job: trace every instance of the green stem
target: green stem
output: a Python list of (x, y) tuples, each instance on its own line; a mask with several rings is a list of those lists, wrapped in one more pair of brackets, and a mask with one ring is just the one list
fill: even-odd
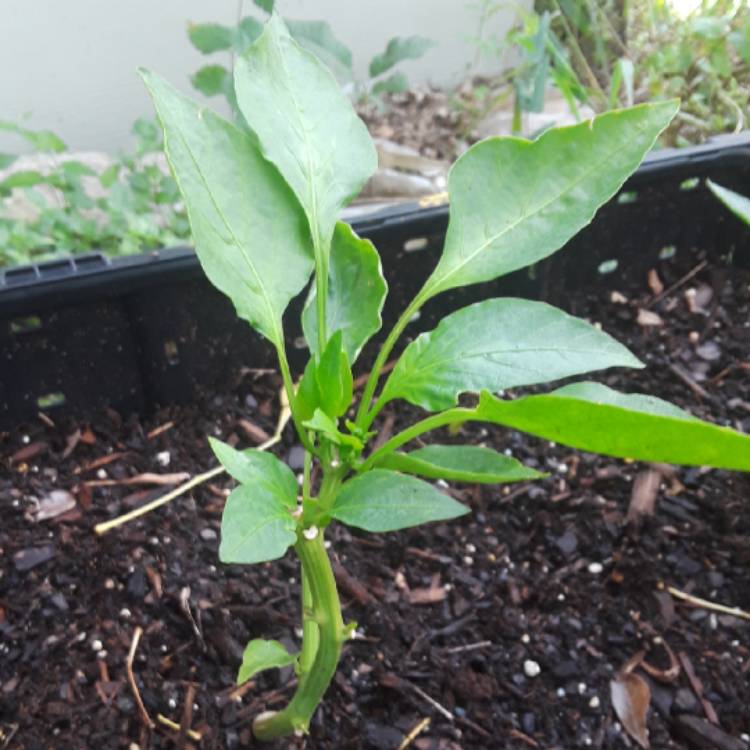
[(303, 641), (299, 661), (300, 674), (306, 674), (313, 666), (319, 643), (319, 630), (318, 625), (314, 618), (313, 608), (314, 604), (312, 592), (307, 575), (303, 566), (301, 572), (302, 596), (303, 628)]
[[(340, 656), (345, 634), (340, 602), (330, 561), (324, 546), (323, 533), (321, 529), (313, 539), (307, 539), (301, 532), (295, 547), (302, 565), (303, 573), (309, 584), (312, 605), (311, 612), (318, 629), (318, 644), (312, 665), (307, 671), (301, 670), (297, 689), (290, 703), (280, 712), (260, 715), (253, 724), (253, 731), (259, 740), (267, 741), (299, 731), (306, 732), (313, 714), (333, 678)], [(303, 643), (303, 655), (307, 647)], [(308, 637), (309, 629), (304, 635)]]
[(424, 433), (446, 425), (468, 421), (476, 416), (476, 409), (457, 407), (441, 413), (430, 416), (416, 423), (402, 432), (395, 435), (369, 456), (356, 470), (360, 473), (370, 470), (380, 459), (393, 452), (399, 447)]
[(367, 380), (358, 409), (355, 422), (360, 429), (366, 430), (372, 422), (378, 413), (374, 410), (368, 414), (368, 410), (377, 385), (381, 370), (399, 337), (415, 313), (427, 299), (422, 289), (404, 311), (394, 326), (380, 350)]
[(311, 443), (306, 430), (303, 426), (298, 412), (295, 388), (283, 343), (277, 346), (277, 355), (293, 421), (301, 441), (308, 452), (314, 453), (314, 448)]

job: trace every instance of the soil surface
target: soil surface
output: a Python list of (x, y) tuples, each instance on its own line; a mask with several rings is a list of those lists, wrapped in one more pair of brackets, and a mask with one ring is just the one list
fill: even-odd
[[(725, 472), (650, 467), (580, 453), (500, 429), (471, 425), (455, 436), (440, 430), (434, 440), (482, 442), (551, 473), (537, 484), (446, 488), (475, 511), (458, 521), (375, 537), (336, 526), (329, 529), (347, 620), (357, 620), (359, 637), (347, 644), (337, 676), (314, 719), (309, 738), (279, 741), (277, 748), (397, 748), (403, 743), (418, 750), (473, 748), (636, 748), (613, 712), (609, 683), (628, 660), (645, 650), (646, 666), (634, 670), (652, 689), (647, 725), (653, 748), (747, 748), (750, 720), (750, 621), (679, 601), (664, 586), (732, 607), (750, 608), (750, 477)], [(0, 748), (255, 748), (248, 726), (257, 711), (283, 706), (294, 685), (292, 669), (264, 673), (239, 690), (233, 685), (245, 642), (254, 637), (278, 638), (293, 648), (299, 639), (299, 572), (293, 557), (251, 568), (218, 564), (219, 522), (230, 480), (221, 475), (179, 500), (98, 538), (91, 527), (154, 498), (181, 479), (216, 465), (204, 438), (210, 433), (244, 446), (256, 444), (275, 428), (279, 381), (273, 373), (246, 373), (233, 393), (213, 395), (200, 405), (167, 409), (147, 419), (105, 413), (88, 423), (41, 419), (2, 436), (0, 496)], [(650, 277), (626, 282), (615, 296), (599, 291), (571, 311), (598, 322), (633, 349), (650, 366), (644, 371), (606, 373), (601, 379), (611, 386), (661, 395), (703, 416), (750, 432), (750, 288), (748, 276), (704, 265), (686, 282), (678, 283), (702, 258), (684, 256), (661, 262)], [(155, 729), (147, 730), (128, 681), (126, 665), (137, 626), (144, 629), (132, 660), (135, 683)], [(277, 453), (299, 471), (301, 452), (288, 428)], [(400, 405), (384, 415), (383, 428), (390, 433), (417, 414)], [(404, 740), (420, 724), (418, 737)]]

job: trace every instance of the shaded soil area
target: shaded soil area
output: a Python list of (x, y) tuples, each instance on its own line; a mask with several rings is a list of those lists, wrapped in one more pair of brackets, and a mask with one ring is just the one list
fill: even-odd
[[(635, 748), (611, 709), (610, 682), (626, 661), (643, 651), (651, 674), (635, 669), (652, 687), (648, 727), (653, 748), (746, 747), (750, 726), (750, 621), (679, 601), (663, 587), (750, 610), (750, 478), (726, 472), (650, 467), (584, 454), (496, 428), (467, 424), (459, 435), (435, 434), (440, 442), (466, 440), (495, 447), (551, 474), (538, 484), (445, 488), (475, 511), (459, 521), (373, 537), (338, 526), (329, 530), (347, 619), (358, 621), (358, 637), (346, 646), (341, 666), (307, 738), (278, 742), (282, 748), (397, 748), (421, 721), (423, 730), (407, 745), (419, 750), (473, 748)], [(273, 637), (294, 647), (299, 637), (299, 571), (292, 558), (251, 568), (220, 566), (217, 555), (220, 518), (230, 481), (222, 475), (172, 503), (98, 538), (92, 526), (141, 505), (172, 485), (215, 464), (205, 441), (207, 433), (252, 446), (274, 430), (279, 383), (275, 374), (246, 372), (233, 392), (141, 419), (106, 412), (88, 424), (40, 419), (2, 436), (0, 555), (0, 748), (254, 748), (248, 725), (258, 711), (282, 706), (294, 685), (291, 669), (264, 673), (238, 691), (234, 683), (244, 644), (253, 637)], [(629, 346), (649, 365), (645, 371), (605, 373), (604, 383), (670, 398), (698, 414), (750, 432), (750, 289), (748, 275), (702, 264), (688, 281), (680, 280), (703, 259), (685, 256), (663, 261), (647, 279), (624, 280), (617, 294), (597, 292), (570, 310), (600, 323)], [(144, 630), (133, 659), (133, 675), (155, 730), (147, 730), (127, 678), (126, 664), (137, 626)], [(400, 406), (383, 415), (382, 428), (390, 433), (417, 414)], [(301, 453), (288, 429), (277, 453), (299, 471)], [(634, 508), (646, 508), (640, 519), (627, 518)]]

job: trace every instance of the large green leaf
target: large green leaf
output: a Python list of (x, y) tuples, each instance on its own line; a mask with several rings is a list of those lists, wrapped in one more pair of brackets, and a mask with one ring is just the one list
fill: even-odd
[(275, 640), (255, 639), (248, 643), (243, 654), (243, 660), (237, 678), (237, 684), (242, 684), (259, 672), (267, 669), (288, 666), (295, 663), (298, 655), (289, 653), (283, 644)]
[(520, 299), (508, 298), (488, 300), (471, 305), (445, 317), (433, 331), (422, 334), (406, 348), (383, 388), (382, 402), (400, 397), (428, 410), (440, 410), (454, 405), (460, 392), (487, 390), (496, 391), (508, 388), (539, 383), (614, 366), (643, 367), (638, 359), (610, 336), (584, 321), (544, 303)]
[(352, 51), (336, 38), (327, 22), (323, 21), (297, 20), (287, 19), (286, 23), (291, 35), (298, 43), (316, 56), (325, 64), (334, 69), (350, 75), (352, 71)]
[(430, 48), (435, 45), (435, 41), (419, 36), (397, 37), (390, 39), (384, 52), (374, 57), (370, 62), (369, 71), (371, 77), (379, 76), (400, 62), (409, 59), (418, 59)]
[(408, 90), (408, 80), (404, 73), (398, 71), (376, 82), (372, 88), (372, 94), (379, 95), (389, 93), (400, 93)]
[(214, 453), (227, 472), (240, 483), (262, 488), (275, 495), (285, 506), (295, 509), (298, 485), (296, 478), (290, 468), (271, 453), (252, 449), (240, 451), (214, 437), (209, 437), (209, 443)]
[(744, 196), (709, 180), (706, 181), (709, 188), (714, 194), (730, 211), (747, 224), (750, 225), (750, 198)]
[(448, 289), (490, 280), (543, 259), (561, 247), (592, 219), (597, 208), (613, 196), (638, 165), (677, 111), (677, 103), (668, 101), (607, 113), (577, 125), (548, 130), (534, 142), (512, 137), (491, 138), (476, 144), (457, 160), (449, 174), (450, 218), (443, 254), (422, 292), (424, 300)]
[(333, 76), (317, 58), (292, 39), (282, 20), (274, 14), (267, 24), (260, 38), (237, 63), (235, 70), (235, 86), (239, 107), (251, 129), (256, 133), (264, 155), (275, 164), (297, 196), (308, 217), (314, 237), (318, 237), (322, 248), (328, 247), (340, 210), (356, 195), (377, 166), (377, 156), (367, 129), (358, 117)]
[(227, 499), (221, 522), (221, 539), (219, 551), (220, 560), (225, 563), (252, 564), (280, 558), (296, 540), (296, 524), (291, 512), (286, 494), (280, 495), (261, 485), (241, 485), (232, 491)]
[[(331, 248), (326, 315), (328, 333), (341, 331), (343, 335), (343, 346), (351, 364), (355, 361), (363, 345), (382, 326), (381, 313), (387, 292), (379, 255), (370, 240), (359, 238), (349, 225), (343, 222), (337, 222)], [(302, 325), (311, 353), (318, 355), (318, 346), (315, 285), (314, 284), (302, 315)]]
[(374, 469), (352, 479), (343, 486), (333, 505), (331, 512), (332, 517), (346, 524), (373, 532), (387, 532), (435, 521), (451, 519), (469, 512), (469, 508), (438, 491), (430, 484), (410, 476), (383, 469)]
[(681, 409), (661, 399), (640, 394), (623, 394), (597, 383), (585, 382), (566, 386), (548, 394), (504, 401), (483, 392), (476, 410), (476, 418), (505, 425), (543, 438), (588, 451), (644, 461), (704, 466), (750, 471), (750, 436), (696, 419)]
[(232, 300), (240, 317), (248, 321), (277, 346), (283, 345), (281, 317), (290, 299), (300, 292), (309, 279), (313, 264), (308, 228), (298, 202), (276, 169), (263, 158), (249, 135), (181, 94), (159, 77), (145, 70), (142, 75), (153, 97), (165, 134), (165, 149), (187, 207), (198, 257), (209, 280)]
[(541, 478), (546, 475), (525, 466), (516, 460), (488, 448), (468, 445), (430, 445), (407, 453), (391, 453), (378, 462), (377, 466), (435, 479), (443, 479), (462, 482), (481, 483), (507, 483)]
[(194, 47), (204, 54), (209, 54), (230, 49), (232, 46), (234, 35), (233, 29), (223, 25), (212, 23), (204, 23), (196, 24), (190, 23), (188, 26), (188, 36)]

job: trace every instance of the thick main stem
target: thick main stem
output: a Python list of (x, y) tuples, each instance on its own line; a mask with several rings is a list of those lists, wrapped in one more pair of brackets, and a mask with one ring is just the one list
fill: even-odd
[[(309, 586), (312, 604), (311, 615), (317, 625), (317, 647), (312, 665), (307, 671), (301, 668), (298, 686), (292, 700), (282, 711), (269, 715), (264, 713), (254, 721), (253, 730), (258, 739), (266, 741), (291, 734), (297, 731), (306, 732), (313, 714), (333, 678), (340, 656), (345, 634), (340, 602), (330, 561), (324, 546), (323, 532), (321, 531), (312, 539), (307, 539), (301, 532), (295, 548), (301, 562), (304, 576)], [(305, 641), (309, 637), (308, 632), (304, 632)], [(303, 643), (303, 655), (307, 645)]]

